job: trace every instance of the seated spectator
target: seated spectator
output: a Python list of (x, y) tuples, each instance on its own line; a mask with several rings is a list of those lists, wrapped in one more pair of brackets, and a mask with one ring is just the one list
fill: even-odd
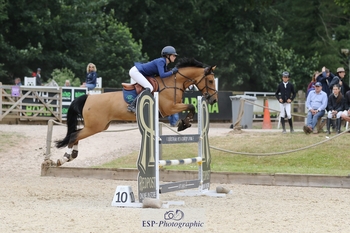
[(341, 118), (346, 121), (349, 122), (350, 122), (350, 90), (346, 92), (344, 100), (344, 111), (342, 113)]
[(333, 92), (328, 98), (328, 106), (327, 125), (327, 134), (331, 134), (330, 127), (332, 119), (336, 118), (336, 129), (338, 134), (340, 133), (341, 123), (341, 118), (342, 112), (344, 109), (344, 98), (340, 91), (340, 87), (339, 84), (334, 84), (333, 87)]
[(95, 65), (93, 63), (89, 63), (87, 66), (87, 71), (85, 85), (88, 89), (89, 90), (93, 90), (96, 86), (97, 76), (97, 72), (96, 74), (97, 69)]
[(310, 134), (312, 132), (316, 134), (318, 133), (318, 131), (316, 127), (318, 119), (324, 115), (325, 114), (325, 110), (328, 102), (328, 98), (326, 93), (322, 91), (322, 84), (318, 81), (315, 85), (315, 90), (311, 91), (310, 92), (307, 98), (306, 102), (306, 106), (308, 110), (307, 117), (307, 123), (303, 128), (303, 129), (306, 134)]

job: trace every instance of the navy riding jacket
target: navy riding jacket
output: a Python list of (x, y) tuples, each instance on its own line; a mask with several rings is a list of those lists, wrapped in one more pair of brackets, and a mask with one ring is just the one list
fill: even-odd
[(161, 78), (165, 78), (168, 77), (172, 75), (172, 73), (171, 71), (167, 71), (166, 61), (164, 57), (160, 57), (162, 58), (158, 58), (146, 63), (142, 63), (136, 62), (135, 63), (136, 68), (140, 71), (140, 73), (146, 77), (151, 77), (158, 76), (158, 74)]

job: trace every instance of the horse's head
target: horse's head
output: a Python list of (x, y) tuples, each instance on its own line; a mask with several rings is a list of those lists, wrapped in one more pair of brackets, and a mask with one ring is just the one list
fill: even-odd
[(194, 59), (183, 58), (177, 65), (178, 68), (187, 68), (183, 70), (179, 70), (179, 74), (185, 79), (183, 86), (184, 90), (191, 85), (196, 85), (198, 89), (202, 92), (203, 96), (208, 100), (209, 104), (216, 103), (218, 98), (217, 94), (217, 90), (215, 84), (214, 72), (216, 66), (207, 67), (203, 65), (204, 64)]
[(217, 90), (215, 82), (214, 72), (213, 71), (215, 70), (216, 66), (210, 66), (212, 67), (207, 67), (204, 69), (204, 73), (202, 77), (196, 81), (196, 84), (195, 84), (199, 90), (208, 101), (210, 105), (211, 104), (216, 103), (218, 99)]

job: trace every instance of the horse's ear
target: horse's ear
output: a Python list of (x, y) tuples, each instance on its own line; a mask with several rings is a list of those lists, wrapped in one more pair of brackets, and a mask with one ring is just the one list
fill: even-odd
[(212, 70), (214, 71), (216, 67), (216, 65), (214, 66), (212, 66), (211, 69)]

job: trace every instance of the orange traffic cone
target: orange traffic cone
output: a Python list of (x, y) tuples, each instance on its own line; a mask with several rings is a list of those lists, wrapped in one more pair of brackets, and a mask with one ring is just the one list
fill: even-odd
[(270, 116), (269, 108), (268, 104), (268, 100), (266, 98), (265, 101), (265, 105), (264, 103), (265, 108), (264, 109), (264, 113), (263, 124), (262, 129), (272, 129), (271, 121)]

